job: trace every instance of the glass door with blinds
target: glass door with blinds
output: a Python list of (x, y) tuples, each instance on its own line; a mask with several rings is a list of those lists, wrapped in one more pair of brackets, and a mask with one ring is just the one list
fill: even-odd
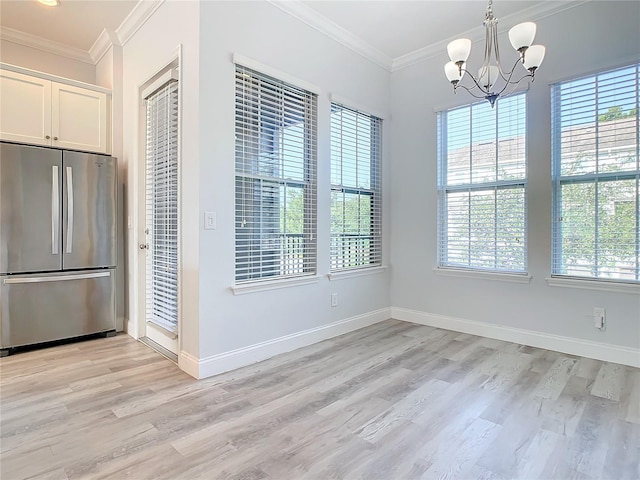
[(145, 331), (144, 337), (177, 355), (177, 345), (179, 310), (178, 300), (179, 244), (178, 169), (179, 152), (178, 117), (178, 84), (175, 73), (168, 72), (168, 78), (161, 78), (159, 89), (150, 87), (151, 92), (145, 96), (146, 126), (145, 149), (144, 201), (145, 215), (144, 243), (139, 244), (141, 251), (145, 252), (145, 279), (144, 283)]

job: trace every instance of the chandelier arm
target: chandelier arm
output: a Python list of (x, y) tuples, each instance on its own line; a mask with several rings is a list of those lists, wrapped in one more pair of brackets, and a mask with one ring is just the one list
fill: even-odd
[[(512, 84), (511, 88), (505, 93), (500, 95), (500, 98), (505, 98), (509, 96), (514, 93), (517, 88), (518, 84)], [(523, 91), (529, 91), (530, 87), (530, 82), (529, 82), (526, 89)], [(522, 80), (529, 76), (526, 76), (521, 79)], [(505, 90), (507, 90), (506, 87)]]
[(490, 66), (491, 61), (491, 51), (493, 48), (493, 40), (492, 35), (491, 26), (490, 23), (486, 30), (485, 41), (485, 53), (484, 62), (483, 66)]
[[(491, 57), (492, 40), (491, 33), (491, 26), (487, 23), (485, 31), (485, 47), (483, 63), (482, 68), (483, 73), (488, 71), (490, 65)], [(478, 77), (482, 77), (481, 73)], [(490, 20), (485, 20), (486, 23)]]
[(475, 98), (482, 99), (486, 98), (485, 97), (484, 95), (480, 96), (481, 95), (476, 95), (473, 90), (474, 87), (469, 88), (464, 85), (460, 84), (459, 84), (454, 88), (458, 88), (460, 87), (466, 90), (469, 94)]
[(506, 77), (501, 64), (500, 57), (499, 47), (497, 35), (497, 27), (494, 23), (491, 33), (493, 38), (493, 47), (499, 74), (504, 81), (508, 81)]
[(521, 61), (522, 60), (518, 59), (512, 68), (508, 78), (504, 80), (509, 84), (516, 84), (520, 83), (523, 79), (528, 77), (532, 77), (532, 75), (531, 74), (527, 74), (525, 75), (515, 82), (511, 82), (511, 79), (514, 73), (516, 68)]
[[(522, 76), (519, 80), (515, 81), (511, 81), (507, 82), (500, 92), (498, 92), (498, 96), (502, 96), (506, 89), (507, 90), (511, 85), (511, 90), (504, 95), (507, 96), (514, 92), (517, 87), (524, 79), (529, 78), (533, 78), (533, 75), (529, 74)], [(527, 90), (529, 89), (530, 83), (529, 81), (529, 87), (528, 85)], [(511, 74), (510, 77), (508, 78), (511, 78)]]
[[(475, 85), (470, 88), (472, 89), (476, 87), (480, 90), (480, 91), (484, 93), (485, 95), (489, 93), (488, 90), (486, 90), (480, 85), (476, 79), (467, 69), (463, 69), (467, 74), (467, 76), (471, 78), (473, 81)], [(459, 84), (459, 86), (463, 87), (466, 90), (471, 93), (470, 89), (463, 85)], [(478, 98), (485, 98), (483, 97), (475, 97)]]
[(511, 81), (506, 84), (507, 86), (511, 85), (516, 86), (521, 83), (524, 79), (529, 78), (534, 78), (532, 74), (526, 74), (521, 77), (516, 81)]
[[(495, 94), (499, 97), (503, 97), (502, 96), (505, 91), (510, 85), (510, 83), (508, 82), (506, 82), (503, 88), (498, 92)], [(513, 84), (513, 88), (514, 90), (517, 86), (517, 82), (514, 86)]]

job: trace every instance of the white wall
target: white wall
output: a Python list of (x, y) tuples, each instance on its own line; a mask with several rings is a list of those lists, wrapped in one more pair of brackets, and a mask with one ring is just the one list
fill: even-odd
[(126, 164), (123, 159), (123, 148), (122, 144), (123, 138), (122, 120), (123, 116), (122, 85), (123, 74), (122, 69), (122, 47), (118, 45), (112, 45), (98, 61), (95, 67), (96, 84), (112, 90), (110, 110), (112, 119), (110, 132), (111, 142), (111, 154), (118, 159), (118, 229), (117, 236), (118, 242), (116, 284), (117, 291), (116, 300), (116, 330), (123, 331), (128, 315), (128, 291), (125, 279), (127, 270), (126, 257), (127, 228), (126, 201), (125, 194), (127, 186), (127, 171)]
[[(181, 162), (182, 296), (181, 331), (182, 353), (196, 362), (232, 351), (386, 308), (390, 305), (388, 272), (330, 282), (326, 275), (329, 270), (329, 133), (330, 93), (337, 94), (386, 117), (389, 109), (390, 74), (266, 2), (165, 2), (123, 48), (123, 157), (128, 173), (127, 209), (133, 216), (134, 229), (129, 230), (128, 260), (132, 266), (136, 264), (138, 238), (142, 229), (141, 210), (135, 190), (140, 188), (141, 162), (138, 88), (167, 62), (178, 43), (182, 45), (181, 86), (182, 91), (181, 130), (182, 152)], [(318, 139), (319, 165), (318, 250), (320, 278), (317, 283), (243, 295), (233, 295), (235, 226), (234, 219), (234, 112), (235, 78), (232, 53), (239, 53), (320, 88)], [(217, 211), (217, 229), (204, 231), (203, 224), (204, 211)], [(130, 333), (135, 334), (139, 299), (130, 298)], [(132, 269), (127, 276), (132, 289), (141, 281), (143, 272)], [(383, 207), (386, 218), (384, 259), (388, 262), (388, 199)], [(331, 308), (330, 301), (331, 292), (339, 293), (339, 307)], [(265, 17), (277, 35), (264, 36)], [(388, 144), (386, 140), (384, 174), (388, 180)]]
[[(385, 273), (330, 282), (326, 275), (329, 270), (329, 144), (330, 93), (338, 94), (382, 114), (389, 111), (389, 73), (266, 2), (203, 2), (201, 6), (200, 29), (200, 153), (199, 220), (207, 210), (217, 211), (217, 230), (201, 230), (202, 221), (198, 221), (200, 232), (200, 357), (204, 358), (302, 331), (316, 328), (389, 306), (389, 274)], [(230, 288), (234, 281), (234, 66), (231, 60), (233, 53), (240, 54), (320, 88), (318, 128), (318, 272), (321, 276), (319, 283), (235, 296)], [(388, 180), (388, 134), (384, 139), (386, 145), (384, 175)], [(339, 294), (339, 306), (331, 309), (330, 296), (333, 291)], [(388, 247), (388, 209), (386, 207), (384, 244)], [(386, 249), (385, 262), (390, 257)]]
[(95, 65), (40, 50), (5, 40), (0, 40), (0, 61), (11, 64), (87, 83), (94, 84), (96, 79), (96, 74)]
[[(547, 46), (546, 58), (528, 94), (528, 147), (529, 189), (528, 220), (529, 272), (533, 277), (530, 284), (517, 284), (474, 278), (455, 278), (436, 274), (432, 269), (437, 265), (436, 246), (437, 211), (436, 176), (436, 115), (433, 108), (448, 107), (466, 102), (469, 97), (462, 90), (455, 96), (443, 73), (443, 66), (448, 60), (444, 47), (443, 54), (393, 73), (391, 84), (393, 167), (391, 179), (392, 253), (391, 301), (393, 306), (428, 313), (627, 347), (640, 349), (640, 295), (547, 286), (545, 279), (550, 273), (551, 231), (550, 108), (550, 83), (560, 80), (638, 61), (640, 38), (640, 2), (590, 2), (556, 15), (539, 20), (536, 41)], [(594, 305), (607, 309), (607, 330), (602, 332), (593, 328), (591, 316)], [(482, 44), (475, 43), (469, 62), (480, 62)], [(512, 50), (504, 35), (500, 40), (502, 48)], [(500, 25), (506, 31), (511, 25)]]

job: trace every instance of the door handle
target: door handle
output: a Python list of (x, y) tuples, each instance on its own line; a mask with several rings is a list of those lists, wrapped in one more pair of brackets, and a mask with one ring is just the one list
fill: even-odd
[(67, 179), (67, 232), (66, 253), (72, 253), (73, 234), (74, 222), (74, 203), (73, 180), (72, 167), (68, 166), (66, 167)]
[(59, 253), (58, 241), (59, 237), (59, 194), (58, 171), (58, 166), (54, 165), (52, 168), (52, 180), (51, 203), (51, 207), (52, 223), (51, 228), (52, 252), (53, 256)]

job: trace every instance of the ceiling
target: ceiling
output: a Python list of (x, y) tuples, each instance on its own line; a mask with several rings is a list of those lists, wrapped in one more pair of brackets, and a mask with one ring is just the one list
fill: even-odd
[(0, 0), (0, 27), (6, 27), (70, 47), (88, 52), (104, 29), (116, 30), (138, 2), (134, 0), (61, 0), (59, 7), (47, 7), (34, 0)]
[[(464, 33), (472, 37), (480, 34), (487, 0), (344, 0), (322, 1), (290, 0), (284, 1), (268, 0), (276, 6), (348, 45), (383, 66), (391, 69), (393, 61), (432, 46), (443, 50), (442, 42)], [(0, 0), (0, 26), (4, 28), (3, 39), (12, 34), (12, 41), (21, 38), (20, 32), (26, 33), (25, 38), (37, 37), (78, 51), (89, 52), (104, 28), (115, 32), (139, 2), (135, 0), (62, 0), (59, 7), (46, 7), (33, 0)], [(495, 0), (494, 13), (505, 29), (518, 22), (535, 18), (526, 14), (539, 14), (582, 1), (559, 1)], [(143, 2), (148, 5), (160, 0)], [(46, 44), (40, 41), (38, 49)]]
[[(386, 1), (382, 0), (368, 1), (342, 0), (338, 1), (303, 1), (308, 6), (392, 59), (399, 57), (482, 25), (487, 4), (487, 0), (472, 0), (420, 1), (404, 0)], [(529, 1), (496, 0), (494, 7), (494, 15), (499, 19), (541, 2)]]

